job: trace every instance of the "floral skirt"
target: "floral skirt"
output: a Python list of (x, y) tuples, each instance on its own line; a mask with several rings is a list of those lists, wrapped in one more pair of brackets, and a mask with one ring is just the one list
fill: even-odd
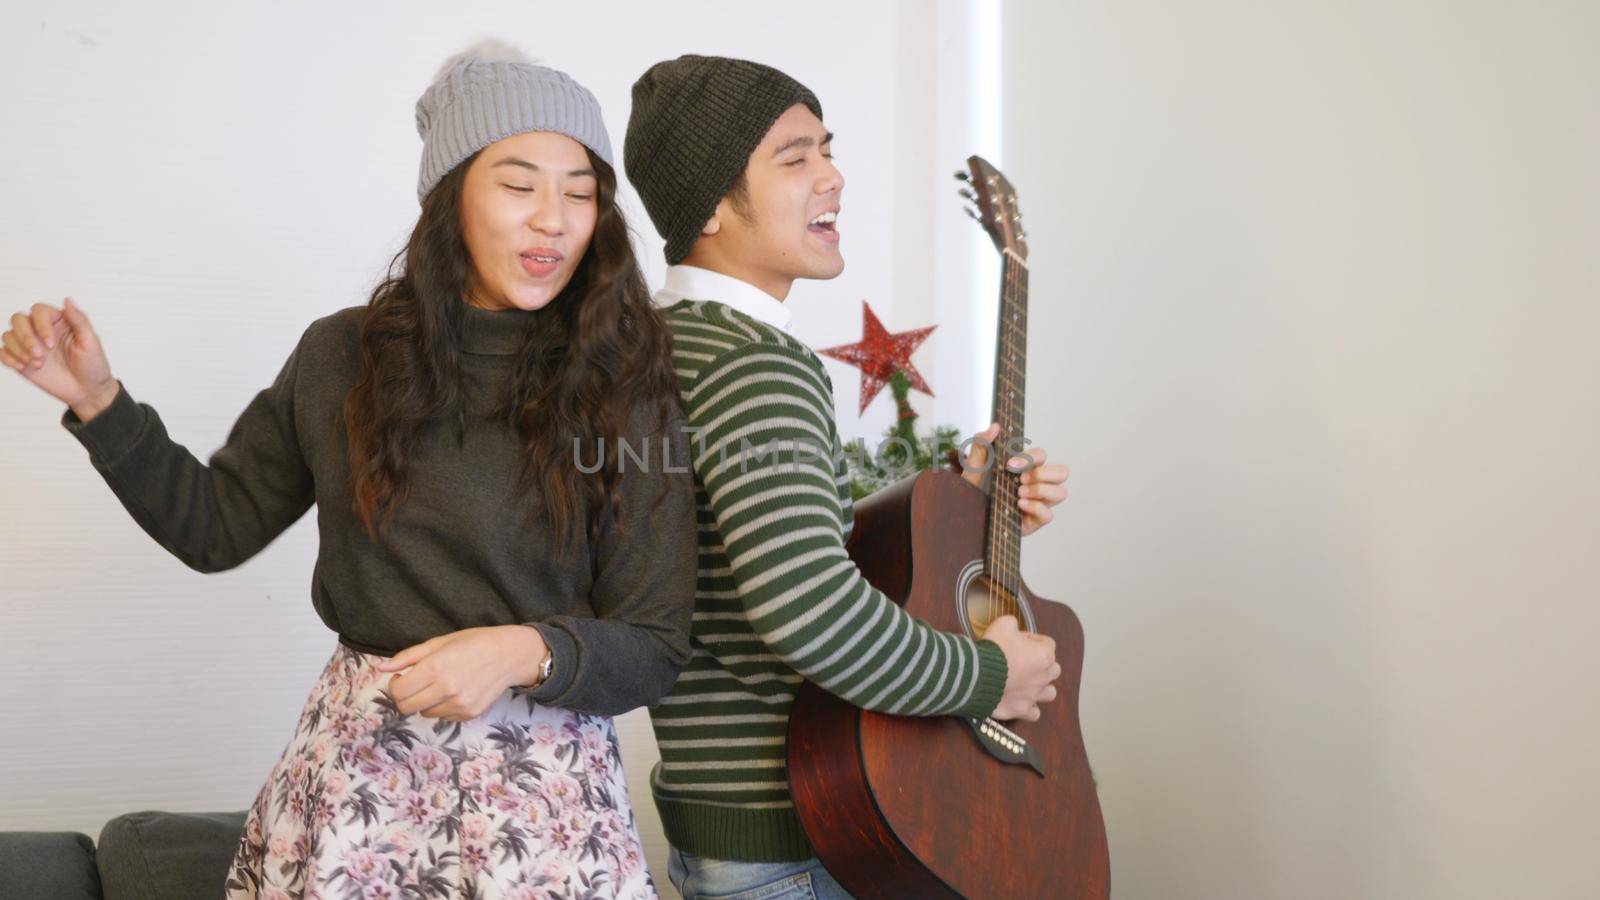
[(385, 689), (392, 675), (373, 668), (381, 659), (340, 644), (311, 692), (289, 744), (253, 804), (226, 882), (226, 900), (532, 900), (542, 898), (656, 898), (628, 798), (616, 736), (610, 719), (543, 706), (507, 690), (485, 714), (464, 723), (398, 713)]

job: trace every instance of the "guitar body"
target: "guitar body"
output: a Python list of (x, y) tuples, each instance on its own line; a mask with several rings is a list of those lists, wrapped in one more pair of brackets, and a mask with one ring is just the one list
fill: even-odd
[[(1105, 828), (1080, 729), (1078, 701), (1085, 637), (1077, 616), (1064, 605), (1038, 598), (1022, 586), (1024, 628), (1054, 637), (1062, 670), (1056, 700), (1042, 705), (1040, 721), (1005, 724), (1036, 750), (1043, 777), (1026, 765), (1004, 764), (986, 753), (963, 718), (893, 716), (860, 710), (807, 682), (796, 698), (788, 733), (788, 776), (800, 819), (809, 840), (829, 871), (857, 898), (1108, 898), (1109, 860)], [(848, 553), (870, 582), (914, 617), (946, 632), (967, 632), (962, 588), (983, 565), (988, 495), (949, 471), (927, 471), (873, 495), (858, 506)]]

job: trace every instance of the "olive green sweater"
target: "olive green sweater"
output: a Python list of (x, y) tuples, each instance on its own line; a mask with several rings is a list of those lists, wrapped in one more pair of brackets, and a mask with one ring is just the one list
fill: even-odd
[[(525, 623), (539, 627), (554, 656), (554, 676), (531, 695), (544, 704), (613, 715), (658, 699), (686, 662), (695, 573), (694, 498), (679, 421), (654, 428), (641, 409), (635, 414), (630, 442), (649, 451), (650, 467), (628, 465), (622, 483), (619, 528), (606, 516), (597, 541), (558, 549), (536, 488), (519, 495), (514, 485), (526, 451), (515, 427), (489, 416), (506, 394), (532, 313), (517, 310), (492, 312), (466, 306), (462, 360), (466, 401), (464, 434), (449, 422), (427, 429), (411, 456), (409, 496), (378, 540), (368, 536), (355, 512), (341, 413), (342, 401), (361, 373), (359, 334), (363, 308), (351, 307), (311, 323), (270, 387), (257, 394), (206, 464), (169, 437), (157, 412), (121, 389), (112, 405), (85, 424), (68, 409), (61, 422), (88, 450), (92, 463), (137, 523), (176, 558), (202, 573), (226, 570), (247, 561), (315, 505), (320, 544), (309, 592), (318, 615), (349, 647), (386, 656), (429, 638), (470, 627)], [(673, 459), (664, 462), (662, 434)]]

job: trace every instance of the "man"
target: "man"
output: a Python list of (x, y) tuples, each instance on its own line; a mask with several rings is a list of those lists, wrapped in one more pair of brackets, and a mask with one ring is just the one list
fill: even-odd
[[(796, 278), (831, 279), (844, 270), (836, 222), (844, 180), (833, 164), (820, 104), (812, 92), (776, 69), (742, 60), (687, 55), (652, 67), (636, 82), (625, 144), (625, 169), (666, 243), (667, 285), (659, 296), (674, 331), (674, 359), (689, 426), (698, 505), (699, 565), (692, 660), (669, 695), (651, 713), (663, 761), (652, 774), (652, 790), (672, 849), (671, 878), (686, 897), (847, 897), (815, 858), (794, 812), (785, 771), (785, 735), (795, 691), (806, 678), (861, 708), (896, 714), (1036, 719), (1060, 672), (1050, 638), (1021, 632), (1010, 616), (990, 625), (983, 641), (942, 633), (917, 622), (866, 582), (843, 549), (854, 515), (832, 404), (832, 385), (815, 353), (789, 334), (790, 314), (782, 303)], [(1036, 450), (1010, 463), (1026, 470), (1019, 499), (1027, 533), (1043, 525), (1064, 496), (1065, 470)], [(986, 456), (977, 448), (968, 460), (971, 480)]]

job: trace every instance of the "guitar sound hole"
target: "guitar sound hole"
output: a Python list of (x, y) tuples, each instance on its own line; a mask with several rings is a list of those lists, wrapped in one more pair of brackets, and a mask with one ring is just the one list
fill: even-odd
[(1008, 591), (992, 582), (979, 566), (970, 567), (961, 583), (961, 600), (962, 618), (967, 634), (976, 640), (981, 640), (990, 624), (996, 619), (1005, 615), (1017, 616), (1021, 630), (1033, 630), (1032, 614), (1025, 601), (1014, 596)]

